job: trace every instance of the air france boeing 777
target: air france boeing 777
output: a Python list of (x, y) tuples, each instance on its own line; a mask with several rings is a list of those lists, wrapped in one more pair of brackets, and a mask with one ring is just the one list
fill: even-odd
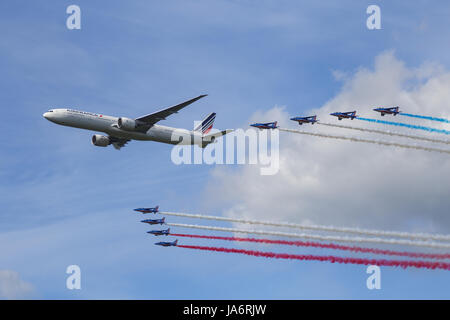
[(197, 144), (203, 148), (210, 143), (214, 142), (215, 139), (232, 131), (233, 130), (225, 130), (215, 133), (208, 134), (212, 128), (216, 113), (212, 113), (192, 130), (180, 129), (155, 124), (174, 113), (175, 113), (194, 102), (206, 96), (201, 94), (200, 96), (177, 105), (134, 119), (119, 117), (120, 118), (100, 114), (69, 109), (52, 109), (43, 114), (46, 119), (57, 124), (78, 128), (102, 132), (108, 135), (103, 135), (95, 134), (92, 138), (92, 144), (96, 146), (105, 147), (111, 144), (118, 150), (131, 140), (156, 141), (171, 144)]

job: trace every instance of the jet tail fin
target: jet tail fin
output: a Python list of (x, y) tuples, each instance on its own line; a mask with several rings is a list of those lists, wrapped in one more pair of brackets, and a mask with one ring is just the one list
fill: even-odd
[(213, 125), (216, 115), (216, 113), (212, 112), (214, 113), (209, 114), (203, 121), (194, 128), (194, 131), (197, 131), (202, 133), (203, 135), (206, 134), (212, 129)]

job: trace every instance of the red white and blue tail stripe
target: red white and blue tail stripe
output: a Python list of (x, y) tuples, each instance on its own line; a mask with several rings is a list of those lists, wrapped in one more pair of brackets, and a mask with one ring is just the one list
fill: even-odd
[(212, 128), (216, 115), (216, 113), (212, 113), (206, 117), (194, 130), (195, 131), (201, 131), (203, 135), (207, 134)]

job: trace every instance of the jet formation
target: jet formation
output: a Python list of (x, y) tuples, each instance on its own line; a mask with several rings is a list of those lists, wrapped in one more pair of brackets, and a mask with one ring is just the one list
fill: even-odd
[[(290, 120), (295, 121), (300, 125), (306, 124), (308, 123), (313, 124), (319, 122), (316, 115), (311, 116), (307, 116), (299, 117), (301, 116), (291, 118)], [(373, 111), (379, 112), (383, 116), (387, 114), (396, 115), (400, 113), (399, 107), (398, 106), (394, 107), (382, 107), (373, 109)], [(350, 119), (352, 120), (358, 117), (355, 111), (349, 111), (345, 112), (336, 112), (329, 114), (336, 117), (340, 120), (345, 119)], [(250, 126), (255, 127), (262, 130), (267, 129), (274, 129), (278, 128), (277, 121), (272, 122), (264, 123), (258, 123), (250, 124)]]
[[(168, 127), (156, 124), (160, 121), (164, 120), (169, 116), (180, 111), (187, 106), (203, 98), (208, 95), (201, 95), (194, 98), (165, 109), (133, 119), (124, 117), (114, 117), (101, 114), (70, 109), (51, 109), (43, 114), (44, 118), (52, 122), (60, 125), (95, 131), (103, 132), (108, 135), (94, 134), (91, 139), (93, 145), (101, 147), (106, 147), (111, 144), (117, 149), (122, 149), (130, 140), (155, 141), (170, 144), (198, 145), (204, 149), (209, 143), (214, 143), (217, 138), (233, 131), (234, 130), (224, 130), (214, 133), (210, 133), (216, 116), (214, 112), (210, 114), (192, 130)], [(383, 116), (388, 114), (396, 115), (400, 113), (398, 106), (393, 107), (380, 107), (372, 110), (379, 112)], [(329, 114), (338, 118), (338, 120), (347, 119), (353, 119), (357, 118), (356, 111), (350, 111), (348, 112), (336, 112)], [(291, 118), (292, 121), (296, 121), (300, 125), (309, 123), (313, 124), (318, 122), (316, 114), (315, 116), (297, 117)], [(264, 123), (255, 123), (249, 125), (262, 130), (278, 128), (277, 121)], [(155, 210), (146, 211), (147, 208), (139, 208), (134, 210), (144, 213), (157, 213), (157, 206)]]
[[(157, 214), (155, 213), (159, 213), (159, 206), (154, 206), (156, 207), (148, 207), (132, 209), (135, 211), (143, 214), (152, 213)], [(165, 217), (160, 218), (162, 219), (145, 219), (140, 222), (145, 223), (150, 225), (154, 225), (158, 224), (162, 225), (165, 224)], [(151, 230), (146, 233), (151, 234), (155, 236), (160, 236), (164, 235), (166, 236), (170, 235), (170, 228), (169, 228), (165, 230)], [(171, 246), (176, 246), (177, 244), (177, 240), (176, 240), (172, 242), (158, 242), (154, 244), (166, 247)]]

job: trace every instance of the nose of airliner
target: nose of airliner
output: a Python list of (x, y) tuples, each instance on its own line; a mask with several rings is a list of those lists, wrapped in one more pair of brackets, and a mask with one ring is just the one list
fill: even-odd
[(44, 118), (52, 122), (55, 122), (56, 120), (56, 116), (53, 111), (48, 111), (43, 114), (43, 116)]

